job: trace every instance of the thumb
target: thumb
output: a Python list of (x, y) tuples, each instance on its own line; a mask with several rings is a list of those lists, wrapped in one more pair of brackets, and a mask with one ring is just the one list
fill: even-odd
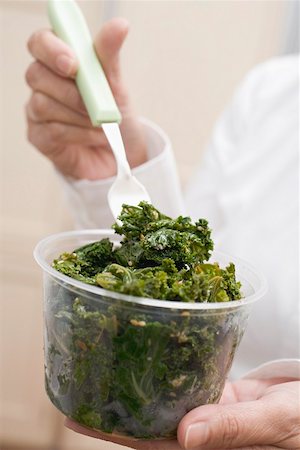
[(195, 449), (199, 450), (210, 449), (228, 449), (259, 445), (269, 444), (276, 440), (282, 419), (280, 408), (271, 409), (263, 401), (258, 400), (228, 405), (207, 405), (194, 409), (183, 418), (178, 428), (178, 440), (181, 446), (185, 449)]
[(123, 18), (115, 18), (105, 23), (96, 37), (95, 42), (95, 50), (100, 60), (106, 75), (110, 82), (113, 81), (117, 81), (120, 77), (120, 61), (119, 56), (120, 50), (129, 30), (129, 24), (127, 20)]

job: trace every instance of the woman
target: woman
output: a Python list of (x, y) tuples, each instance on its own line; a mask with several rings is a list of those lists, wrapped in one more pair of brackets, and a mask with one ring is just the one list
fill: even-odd
[[(254, 308), (250, 322), (233, 367), (232, 377), (245, 377), (226, 385), (220, 404), (199, 407), (187, 414), (178, 427), (178, 441), (144, 442), (115, 441), (134, 448), (154, 450), (248, 448), (271, 449), (275, 448), (300, 449), (299, 397), (300, 393), (299, 334), (297, 278), (298, 272), (297, 242), (298, 238), (298, 148), (298, 58), (294, 56), (265, 63), (250, 73), (237, 91), (231, 103), (218, 122), (201, 166), (189, 185), (185, 198), (185, 209), (190, 216), (208, 218), (218, 249), (247, 259), (267, 276), (270, 288), (266, 300)], [(29, 141), (52, 161), (62, 182), (77, 227), (109, 227), (113, 220), (107, 204), (106, 195), (116, 171), (115, 161), (103, 132), (92, 127), (73, 80), (77, 69), (77, 62), (72, 50), (49, 31), (38, 31), (29, 39), (28, 47), (35, 60), (28, 69), (26, 79), (33, 93), (26, 109)], [(178, 215), (184, 209), (169, 140), (159, 128), (147, 121), (138, 120), (132, 109), (129, 96), (122, 80), (118, 54), (128, 31), (128, 23), (123, 19), (115, 19), (104, 25), (95, 42), (95, 47), (107, 76), (123, 117), (121, 129), (129, 161), (137, 177), (146, 186), (155, 205), (168, 215)], [(66, 425), (85, 434), (85, 429), (69, 421)], [(101, 433), (87, 433), (103, 439)]]

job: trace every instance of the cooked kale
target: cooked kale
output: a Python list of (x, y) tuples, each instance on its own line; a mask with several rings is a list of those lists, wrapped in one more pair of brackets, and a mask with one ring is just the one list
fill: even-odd
[(201, 262), (208, 260), (213, 246), (207, 221), (204, 219), (199, 219), (194, 225), (189, 217), (184, 217), (180, 216), (176, 219), (172, 219), (162, 214), (151, 205), (145, 202), (141, 202), (137, 207), (124, 205), (122, 212), (119, 217), (122, 225), (116, 224), (113, 227), (118, 234), (124, 236), (121, 247), (115, 251), (115, 257), (117, 262), (123, 266), (138, 267), (146, 267), (160, 264), (164, 258), (171, 258), (178, 267), (182, 267), (186, 264)]
[(96, 284), (95, 275), (106, 267), (106, 265), (113, 261), (113, 244), (107, 239), (102, 239), (101, 241), (88, 244), (75, 250), (71, 253), (64, 252), (58, 259), (53, 260), (53, 267), (57, 270), (66, 275), (83, 282), (90, 284)]
[[(46, 305), (46, 389), (53, 403), (65, 414), (83, 425), (110, 433), (115, 432), (139, 438), (175, 437), (177, 424), (185, 413), (199, 405), (218, 401), (236, 348), (243, 332), (246, 316), (237, 309), (230, 311), (219, 309), (217, 315), (208, 311), (189, 312), (188, 310), (156, 308), (103, 295), (88, 293), (82, 288), (70, 289), (70, 284), (58, 282), (51, 276), (48, 287)], [(137, 207), (124, 205), (119, 221), (112, 228), (123, 237), (117, 248), (107, 239), (89, 244), (62, 255), (53, 262), (53, 267), (64, 275), (112, 291), (135, 296), (179, 302), (225, 302), (241, 299), (240, 284), (236, 279), (234, 263), (222, 268), (216, 263), (208, 262), (213, 246), (207, 221), (201, 218), (194, 224), (188, 216), (172, 219), (162, 214), (150, 204), (143, 202)]]
[(108, 266), (100, 273), (96, 275), (96, 283), (103, 288), (130, 295), (164, 300), (190, 302), (219, 302), (240, 299), (239, 283), (235, 279), (235, 269), (233, 264), (222, 270), (217, 263), (211, 264), (196, 264), (185, 269), (178, 270), (171, 259), (164, 259), (161, 266), (138, 269), (132, 269), (116, 264), (112, 264)]

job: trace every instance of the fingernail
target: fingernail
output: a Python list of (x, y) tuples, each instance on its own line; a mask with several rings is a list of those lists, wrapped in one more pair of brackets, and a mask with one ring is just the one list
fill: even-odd
[(56, 65), (60, 72), (61, 72), (66, 75), (70, 75), (73, 73), (75, 66), (75, 60), (72, 58), (66, 55), (61, 55), (57, 57), (56, 61)]
[(206, 424), (202, 422), (197, 422), (199, 423), (194, 423), (188, 426), (188, 427), (185, 434), (184, 444), (184, 448), (188, 450), (192, 450), (193, 448), (197, 447), (203, 443), (205, 443), (206, 439), (207, 426)]

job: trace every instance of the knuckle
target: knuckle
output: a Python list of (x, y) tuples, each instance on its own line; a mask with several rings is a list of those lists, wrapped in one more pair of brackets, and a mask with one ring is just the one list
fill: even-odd
[(37, 30), (32, 34), (28, 40), (27, 45), (27, 47), (30, 53), (33, 53), (36, 47), (41, 40), (42, 35), (43, 37), (44, 30)]
[(37, 61), (36, 61), (32, 63), (31, 63), (28, 68), (25, 74), (25, 78), (28, 85), (33, 88), (36, 86), (38, 80), (40, 79), (42, 70), (42, 64)]
[(43, 94), (39, 92), (34, 92), (31, 98), (31, 107), (32, 111), (35, 116), (36, 117), (40, 119), (44, 117), (46, 110), (47, 112), (47, 97)]
[(220, 429), (222, 430), (221, 434), (221, 438), (222, 442), (227, 448), (227, 446), (229, 447), (233, 445), (236, 439), (242, 432), (242, 426), (239, 420), (234, 414), (230, 413), (227, 412), (227, 413), (221, 416), (221, 425)]

